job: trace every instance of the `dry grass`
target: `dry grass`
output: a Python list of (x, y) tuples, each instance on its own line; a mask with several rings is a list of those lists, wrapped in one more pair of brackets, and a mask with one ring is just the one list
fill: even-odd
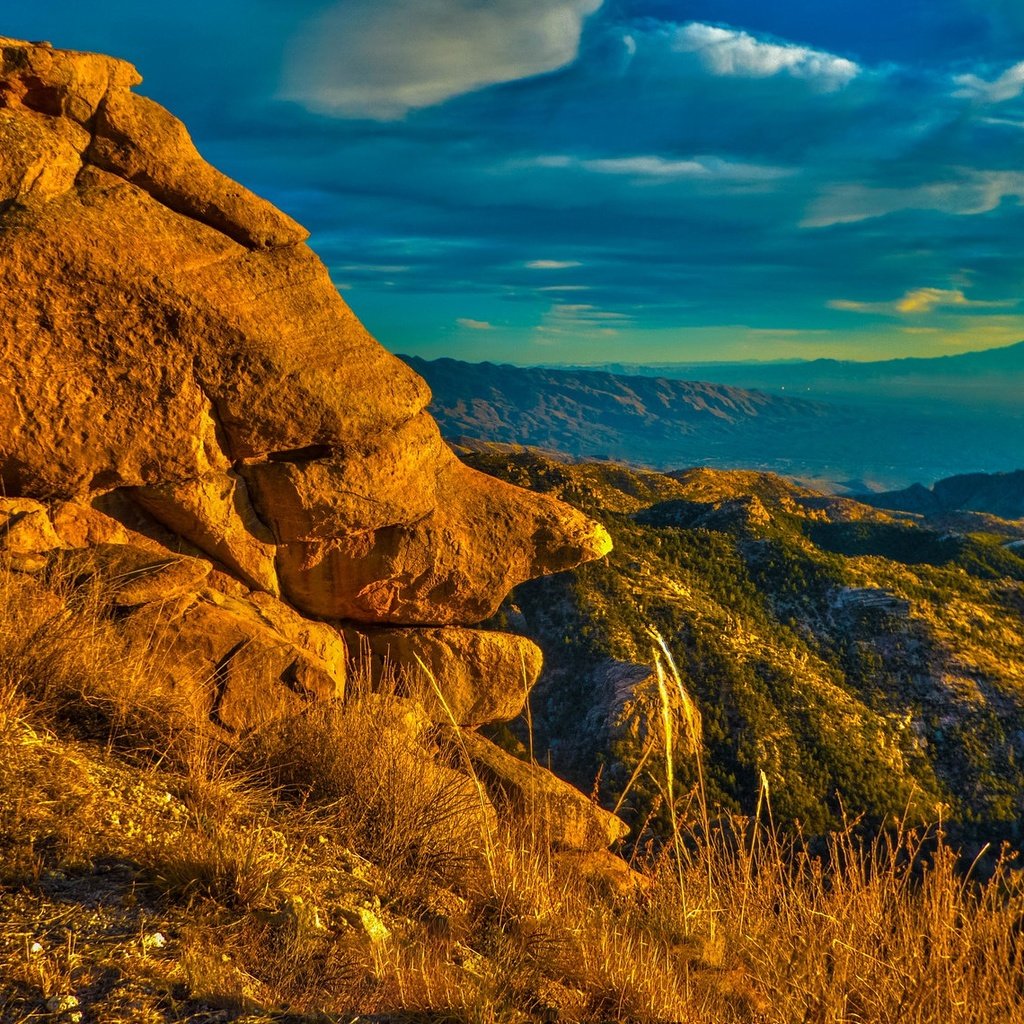
[[(678, 818), (674, 841), (642, 858), (648, 882), (624, 891), (596, 879), (583, 860), (555, 856), (529, 817), (496, 825), (454, 751), (438, 750), (435, 734), (407, 701), (366, 693), (262, 730), (234, 750), (212, 743), (167, 696), (149, 692), (146, 658), (121, 644), (98, 594), (0, 573), (0, 1022), (51, 1019), (45, 1001), (74, 994), (87, 1021), (315, 1020), (372, 1013), (435, 1021), (695, 1021), (728, 1024), (1013, 1024), (1024, 1019), (1024, 887), (1011, 859), (990, 855), (969, 875), (940, 836), (900, 831), (863, 843), (852, 826), (815, 854), (771, 826), (767, 791), (756, 821), (715, 822), (698, 793), (679, 793), (662, 778)], [(666, 701), (686, 690), (667, 662), (661, 679)]]

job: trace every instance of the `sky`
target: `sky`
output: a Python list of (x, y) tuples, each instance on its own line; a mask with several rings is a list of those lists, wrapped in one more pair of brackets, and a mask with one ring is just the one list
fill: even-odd
[(140, 89), (183, 119), (207, 159), (302, 222), (343, 296), (392, 352), (526, 364), (928, 356), (1001, 346), (1024, 339), (1024, 7), (1022, 0), (192, 0), (160, 5), (128, 0), (50, 0), (5, 11), (0, 33), (130, 59), (145, 77)]

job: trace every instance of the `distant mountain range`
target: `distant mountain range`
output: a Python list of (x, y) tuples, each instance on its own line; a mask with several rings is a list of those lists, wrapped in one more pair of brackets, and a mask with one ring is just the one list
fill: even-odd
[(865, 402), (891, 401), (936, 403), (943, 400), (958, 405), (996, 405), (1024, 416), (1024, 341), (1007, 347), (932, 358), (906, 358), (867, 362), (822, 359), (807, 361), (748, 363), (663, 363), (659, 364), (611, 363), (589, 367), (607, 372), (713, 382), (832, 401), (839, 400)]
[(728, 386), (594, 371), (515, 367), (488, 363), (467, 363), (448, 358), (431, 361), (402, 356), (428, 382), (434, 395), (431, 410), (447, 438), (468, 438), (528, 445), (578, 457), (609, 459), (654, 466), (677, 467), (714, 458), (744, 461), (757, 458), (757, 448), (771, 438), (780, 443), (810, 436), (836, 413), (822, 404)]
[[(683, 367), (620, 366), (644, 372), (625, 374), (589, 368), (522, 367), (402, 356), (427, 381), (435, 395), (431, 410), (449, 440), (471, 439), (528, 445), (578, 458), (606, 459), (664, 471), (699, 466), (772, 471), (835, 491), (860, 492), (891, 490), (971, 471), (997, 472), (1018, 469), (1024, 459), (1024, 373), (1024, 344), (1005, 349), (942, 359), (872, 363), (724, 364), (717, 368), (752, 383), (741, 385), (734, 380), (698, 381), (655, 375), (657, 369), (682, 373)], [(960, 401), (948, 392), (967, 390), (969, 384), (990, 400)], [(691, 369), (706, 375), (713, 368), (705, 364)]]

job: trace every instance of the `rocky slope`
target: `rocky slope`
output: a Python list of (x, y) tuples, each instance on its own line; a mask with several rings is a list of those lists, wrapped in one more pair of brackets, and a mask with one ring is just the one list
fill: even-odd
[[(874, 823), (910, 809), (911, 817), (944, 821), (972, 836), (1020, 842), (1024, 793), (1024, 560), (1012, 541), (1024, 538), (1020, 523), (955, 533), (791, 484), (770, 474), (699, 469), (664, 475), (605, 464), (566, 464), (529, 450), (481, 445), (466, 460), (506, 479), (563, 498), (605, 523), (616, 543), (611, 558), (557, 578), (525, 584), (515, 591), (499, 619), (541, 644), (546, 668), (532, 699), (535, 751), (585, 788), (599, 775), (608, 804), (617, 802), (634, 770), (643, 765), (623, 807), (637, 825), (659, 806), (663, 726), (653, 660), (658, 630), (680, 668), (687, 694), (673, 695), (680, 776), (696, 784), (696, 747), (713, 804), (753, 814), (764, 777), (777, 821), (798, 822), (812, 834), (834, 825), (846, 811)], [(700, 713), (696, 729), (689, 698)]]
[[(425, 409), (431, 395), (423, 380), (374, 341), (340, 297), (298, 224), (203, 161), (180, 121), (133, 89), (141, 80), (132, 65), (110, 58), (0, 38), (0, 346), (6, 379), (0, 397), (0, 545), (6, 568), (28, 577), (31, 600), (61, 616), (72, 591), (91, 586), (105, 617), (129, 643), (163, 654), (152, 685), (181, 693), (220, 738), (236, 739), (268, 718), (300, 710), (311, 700), (342, 697), (352, 662), (365, 657), (409, 689), (428, 665), (437, 697), (426, 702), (446, 724), (471, 725), (516, 715), (541, 663), (529, 641), (470, 629), (495, 610), (513, 584), (606, 554), (610, 542), (602, 527), (549, 496), (530, 494), (457, 462)], [(503, 779), (485, 740), (472, 740), (498, 792)], [(622, 832), (594, 810), (599, 834)]]

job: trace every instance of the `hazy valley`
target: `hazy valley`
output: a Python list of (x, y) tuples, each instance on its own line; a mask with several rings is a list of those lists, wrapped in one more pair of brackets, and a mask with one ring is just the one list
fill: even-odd
[(434, 390), (433, 410), (448, 437), (469, 436), (554, 449), (574, 457), (606, 458), (664, 470), (696, 466), (760, 469), (802, 479), (831, 491), (850, 492), (899, 488), (963, 473), (1012, 471), (1019, 468), (1024, 442), (1024, 345), (987, 352), (933, 360), (897, 360), (879, 363), (691, 364), (529, 368), (463, 363), (453, 360), (409, 360)]

